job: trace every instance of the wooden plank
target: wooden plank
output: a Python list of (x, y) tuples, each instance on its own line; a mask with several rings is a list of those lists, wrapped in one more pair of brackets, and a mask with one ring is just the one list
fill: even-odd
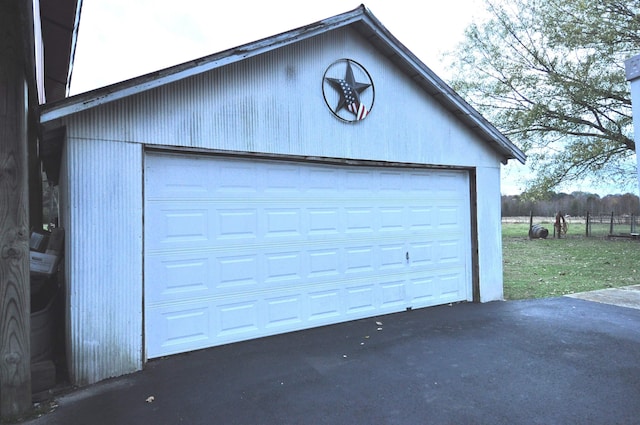
[(2, 33), (0, 40), (0, 418), (10, 418), (22, 414), (31, 408), (31, 401), (29, 283), (28, 169), (27, 147), (28, 117), (28, 86), (30, 82), (26, 60), (26, 37), (30, 12), (30, 2), (9, 1), (0, 3), (0, 26)]

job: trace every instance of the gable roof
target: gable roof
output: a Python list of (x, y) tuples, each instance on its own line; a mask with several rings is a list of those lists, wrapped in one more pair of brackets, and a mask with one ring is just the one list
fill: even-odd
[(349, 26), (359, 33), (386, 57), (468, 127), (502, 156), (504, 164), (510, 159), (516, 159), (523, 164), (526, 158), (525, 154), (481, 115), (391, 34), (373, 14), (363, 4), (356, 9), (289, 31), (158, 71), (74, 96), (52, 103), (43, 104), (40, 111), (40, 123), (43, 124), (65, 116), (177, 81), (280, 48), (334, 29)]

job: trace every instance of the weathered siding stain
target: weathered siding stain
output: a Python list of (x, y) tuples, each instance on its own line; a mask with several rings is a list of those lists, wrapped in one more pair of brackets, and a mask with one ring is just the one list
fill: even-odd
[(69, 139), (66, 144), (63, 171), (64, 179), (62, 223), (67, 232), (66, 243), (66, 299), (69, 327), (67, 349), (70, 375), (74, 383), (82, 385), (141, 369), (142, 362), (141, 336), (142, 330), (142, 183), (141, 178), (142, 150), (140, 145), (105, 141)]

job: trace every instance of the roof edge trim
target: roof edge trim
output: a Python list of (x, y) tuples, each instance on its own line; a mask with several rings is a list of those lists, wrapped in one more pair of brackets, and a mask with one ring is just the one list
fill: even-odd
[(364, 8), (365, 15), (368, 20), (371, 27), (378, 29), (377, 35), (384, 41), (389, 48), (394, 50), (397, 55), (412, 68), (420, 72), (421, 77), (425, 79), (426, 82), (440, 93), (443, 103), (449, 103), (453, 108), (458, 110), (470, 121), (482, 131), (486, 134), (487, 137), (499, 145), (503, 154), (509, 159), (513, 158), (524, 164), (527, 156), (518, 148), (492, 124), (475, 109), (438, 76), (412, 52), (407, 48), (390, 32), (386, 28), (368, 9)]
[(72, 35), (70, 54), (70, 60), (65, 87), (65, 96), (68, 96), (69, 94), (74, 63), (80, 24), (81, 12), (83, 0), (77, 0), (75, 17), (74, 18), (74, 23)]
[(362, 19), (365, 8), (363, 4), (354, 10), (273, 36), (265, 38), (190, 61), (87, 92), (72, 96), (57, 102), (41, 105), (40, 123), (44, 124), (67, 115), (85, 110), (174, 82), (209, 71), (237, 61), (253, 57), (314, 36), (329, 29), (345, 26)]

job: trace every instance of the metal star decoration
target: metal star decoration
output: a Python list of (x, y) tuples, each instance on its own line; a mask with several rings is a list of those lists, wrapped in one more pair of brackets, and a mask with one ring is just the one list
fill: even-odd
[(365, 105), (360, 102), (360, 94), (372, 85), (369, 83), (363, 83), (355, 81), (354, 73), (353, 72), (350, 61), (347, 61), (346, 73), (344, 79), (339, 79), (326, 77), (325, 79), (333, 88), (337, 90), (340, 96), (340, 99), (335, 110), (337, 112), (344, 108), (354, 114), (357, 120), (362, 120), (367, 116), (368, 112)]

